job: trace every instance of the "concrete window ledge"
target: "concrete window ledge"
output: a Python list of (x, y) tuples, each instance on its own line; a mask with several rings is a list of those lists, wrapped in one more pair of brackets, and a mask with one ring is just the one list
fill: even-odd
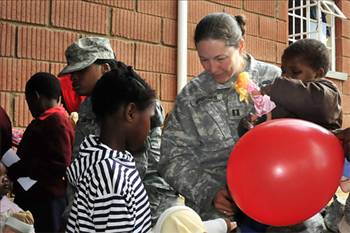
[(346, 81), (348, 78), (348, 74), (343, 72), (329, 71), (328, 72), (326, 76), (328, 78), (344, 81)]

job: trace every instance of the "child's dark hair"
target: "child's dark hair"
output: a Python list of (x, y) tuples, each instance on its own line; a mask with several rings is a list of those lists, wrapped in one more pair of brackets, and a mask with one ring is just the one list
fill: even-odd
[(25, 93), (30, 94), (32, 94), (36, 92), (40, 95), (44, 96), (49, 99), (53, 99), (58, 100), (61, 95), (61, 91), (60, 84), (59, 80), (53, 75), (49, 73), (43, 72), (39, 72), (30, 77), (32, 78), (27, 81), (25, 88)]
[(321, 41), (313, 39), (302, 39), (293, 43), (288, 47), (284, 51), (282, 57), (282, 61), (286, 61), (295, 58), (299, 58), (303, 60), (303, 62), (307, 63), (312, 69), (317, 70), (323, 68), (325, 74), (328, 72), (330, 64), (329, 53), (327, 48)]
[(149, 85), (133, 70), (131, 66), (128, 66), (123, 63), (118, 61), (117, 63), (117, 67), (106, 73), (98, 80), (92, 92), (91, 98), (93, 111), (95, 114), (98, 120), (100, 120), (104, 117), (117, 111), (122, 106), (133, 102), (141, 112), (154, 102), (155, 98), (155, 91), (151, 89)]

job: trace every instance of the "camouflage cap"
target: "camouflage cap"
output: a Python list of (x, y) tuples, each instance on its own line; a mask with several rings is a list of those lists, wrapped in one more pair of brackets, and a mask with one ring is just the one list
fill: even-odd
[(68, 65), (60, 72), (59, 76), (81, 70), (91, 65), (98, 59), (115, 59), (115, 55), (112, 49), (109, 39), (100, 37), (84, 37), (86, 38), (81, 38), (77, 41), (73, 43), (66, 49), (65, 54)]

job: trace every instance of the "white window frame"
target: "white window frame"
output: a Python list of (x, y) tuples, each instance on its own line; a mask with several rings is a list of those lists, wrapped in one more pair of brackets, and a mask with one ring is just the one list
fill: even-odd
[[(335, 18), (338, 17), (343, 19), (347, 19), (341, 11), (336, 5), (333, 0), (299, 0), (297, 5), (295, 0), (289, 0), (289, 4), (293, 5), (288, 10), (288, 16), (289, 20), (292, 20), (292, 29), (289, 29), (288, 43), (292, 43), (299, 39), (306, 38), (312, 38), (317, 39), (323, 42), (330, 51), (330, 57), (331, 65), (330, 70), (335, 72), (336, 64), (336, 57), (335, 34)], [(316, 19), (311, 18), (310, 14), (312, 6), (316, 11)], [(330, 34), (328, 44), (327, 41), (327, 30), (325, 35), (323, 29), (330, 29)], [(322, 14), (324, 14), (323, 16), (330, 18), (330, 22), (323, 22), (322, 19)], [(300, 21), (300, 27), (296, 28), (296, 21)], [(304, 23), (306, 22), (306, 28)]]

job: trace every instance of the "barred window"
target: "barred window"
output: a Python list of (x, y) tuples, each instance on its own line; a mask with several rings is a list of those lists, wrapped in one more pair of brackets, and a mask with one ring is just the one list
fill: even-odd
[(330, 69), (335, 72), (335, 67), (336, 63), (335, 60), (336, 56), (335, 52), (336, 48), (335, 43), (335, 18), (337, 17), (341, 18), (346, 19), (346, 18), (339, 8), (336, 5), (333, 0), (289, 0), (288, 12), (289, 24), (289, 33), (288, 40), (289, 44), (294, 42), (297, 40), (305, 38), (310, 38), (319, 40), (323, 42), (329, 50), (331, 65)]

